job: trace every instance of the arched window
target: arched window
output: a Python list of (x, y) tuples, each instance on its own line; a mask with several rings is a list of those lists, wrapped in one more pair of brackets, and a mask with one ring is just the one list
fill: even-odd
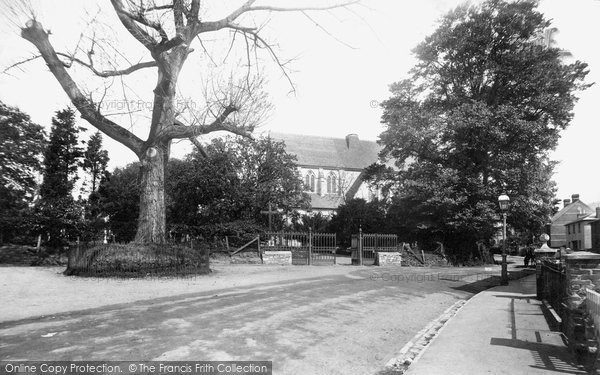
[(330, 194), (336, 194), (338, 191), (338, 180), (337, 175), (333, 172), (332, 172), (328, 175), (327, 180), (327, 193)]
[(311, 171), (310, 171), (306, 174), (305, 179), (305, 190), (310, 192), (314, 192), (315, 190), (315, 176), (313, 172)]

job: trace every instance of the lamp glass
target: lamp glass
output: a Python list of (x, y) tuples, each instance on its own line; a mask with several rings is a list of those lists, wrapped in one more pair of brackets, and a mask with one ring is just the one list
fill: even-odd
[(504, 211), (508, 210), (510, 199), (506, 194), (503, 194), (498, 197), (498, 202), (501, 210)]

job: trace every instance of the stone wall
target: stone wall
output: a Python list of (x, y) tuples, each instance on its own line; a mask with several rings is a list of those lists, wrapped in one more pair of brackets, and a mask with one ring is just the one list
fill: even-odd
[(262, 254), (262, 259), (264, 264), (275, 265), (292, 265), (292, 255), (291, 251), (264, 251)]
[(400, 253), (398, 252), (377, 252), (376, 254), (375, 265), (381, 266), (392, 265), (401, 265), (402, 263), (402, 257)]

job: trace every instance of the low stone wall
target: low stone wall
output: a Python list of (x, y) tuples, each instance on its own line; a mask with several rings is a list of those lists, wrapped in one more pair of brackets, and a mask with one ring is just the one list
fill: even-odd
[(292, 265), (292, 255), (291, 251), (264, 251), (262, 254), (262, 259), (264, 264), (275, 265)]
[(400, 253), (398, 252), (377, 252), (376, 254), (375, 265), (379, 266), (396, 265), (400, 266), (402, 261), (402, 257)]

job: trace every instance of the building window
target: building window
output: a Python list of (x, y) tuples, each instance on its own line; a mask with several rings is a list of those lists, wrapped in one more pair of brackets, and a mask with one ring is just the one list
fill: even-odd
[(306, 176), (305, 179), (305, 190), (310, 192), (314, 192), (315, 190), (315, 176), (313, 172), (311, 171), (309, 171)]
[(569, 225), (567, 225), (568, 234), (570, 235), (571, 233), (571, 226)]
[(578, 233), (581, 233), (581, 223), (578, 223)]
[(338, 193), (338, 179), (335, 173), (331, 172), (327, 178), (327, 193), (330, 194), (334, 194)]

